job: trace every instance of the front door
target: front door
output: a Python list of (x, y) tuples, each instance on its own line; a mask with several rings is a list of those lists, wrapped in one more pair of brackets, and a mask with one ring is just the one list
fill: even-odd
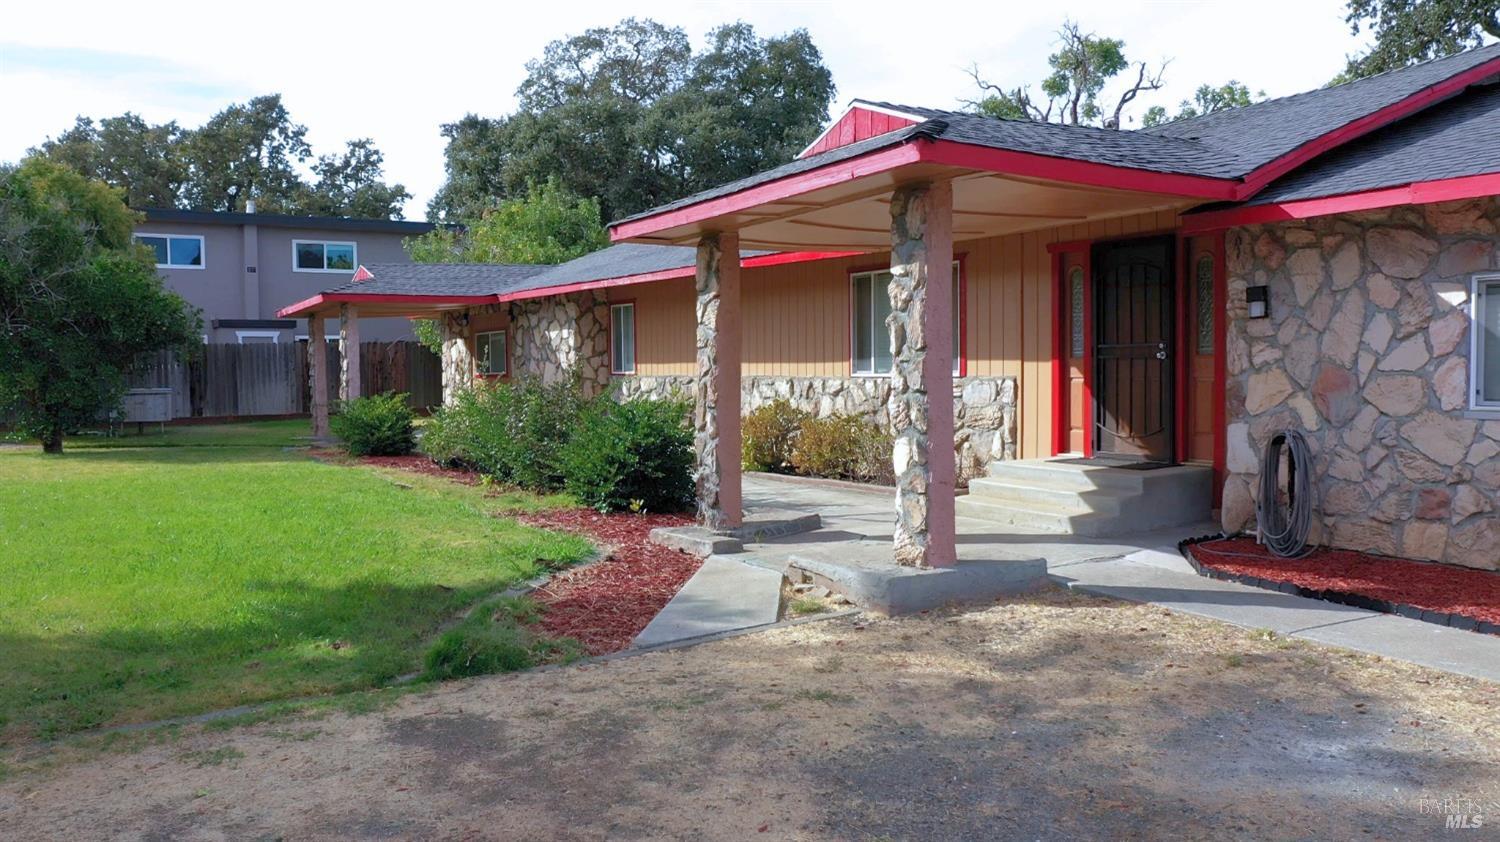
[(1173, 238), (1156, 238), (1099, 244), (1093, 251), (1094, 295), (1094, 449), (1097, 454), (1165, 462), (1174, 462), (1174, 392), (1172, 375), (1174, 294)]

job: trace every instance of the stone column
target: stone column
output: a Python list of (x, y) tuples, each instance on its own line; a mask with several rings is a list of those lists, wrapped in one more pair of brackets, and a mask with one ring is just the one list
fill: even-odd
[(340, 309), (340, 350), (341, 364), (339, 394), (340, 400), (347, 401), (361, 396), (361, 374), (360, 345), (357, 307), (344, 303)]
[(316, 439), (329, 436), (328, 410), (327, 357), (327, 345), (325, 337), (325, 317), (314, 314), (308, 318), (308, 353), (310, 400), (310, 411), (312, 418), (312, 436)]
[(443, 405), (451, 405), (459, 392), (472, 386), (475, 374), (473, 355), (468, 343), (467, 313), (454, 314), (444, 314), (439, 321), (442, 342), (441, 365)]
[(922, 567), (948, 567), (956, 564), (955, 529), (955, 476), (952, 357), (952, 185), (948, 181), (901, 186), (892, 195), (891, 314), (888, 321), (893, 359), (888, 410), (894, 438), (893, 461), (897, 489), (894, 552), (898, 564)]
[(705, 235), (697, 247), (696, 282), (696, 338), (698, 373), (694, 382), (695, 472), (699, 521), (712, 528), (731, 528), (741, 525), (741, 436), (740, 431), (741, 375), (740, 257), (737, 232)]

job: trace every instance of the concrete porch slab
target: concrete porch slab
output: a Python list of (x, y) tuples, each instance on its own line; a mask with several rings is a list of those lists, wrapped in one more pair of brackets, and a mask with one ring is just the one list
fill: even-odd
[(718, 556), (709, 556), (698, 571), (635, 639), (632, 646), (636, 648), (650, 647), (692, 638), (775, 623), (778, 619), (783, 578), (779, 573)]
[(820, 515), (816, 512), (780, 509), (768, 510), (762, 509), (748, 513), (742, 525), (735, 528), (716, 530), (701, 526), (661, 527), (652, 530), (649, 536), (651, 542), (702, 557), (719, 554), (742, 553), (744, 543), (757, 543), (819, 529), (822, 523)]
[(891, 542), (857, 539), (814, 548), (800, 548), (787, 558), (788, 574), (806, 573), (813, 581), (847, 597), (862, 609), (889, 615), (907, 614), (948, 605), (990, 601), (1000, 596), (1037, 590), (1049, 585), (1044, 558), (1006, 557), (999, 553), (961, 552), (957, 567), (941, 569), (920, 569), (895, 565)]

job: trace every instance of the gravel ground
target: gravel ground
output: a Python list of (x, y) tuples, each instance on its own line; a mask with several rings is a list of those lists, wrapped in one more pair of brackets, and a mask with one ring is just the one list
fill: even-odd
[(558, 839), (1424, 838), (1444, 834), (1440, 801), (1484, 812), (1487, 828), (1500, 824), (1500, 693), (1495, 685), (1356, 654), (1280, 640), (1154, 608), (1053, 592), (972, 611), (889, 620), (838, 619), (609, 662), (456, 683), (406, 697), (380, 713), (268, 722), (225, 731), (198, 731), (127, 753), (98, 753), (14, 772), (0, 786), (0, 836), (17, 839), (432, 838)]

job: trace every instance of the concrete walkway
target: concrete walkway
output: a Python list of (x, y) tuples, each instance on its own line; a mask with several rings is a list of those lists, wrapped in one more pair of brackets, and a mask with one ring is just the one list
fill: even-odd
[[(983, 521), (961, 518), (957, 522), (960, 557), (1045, 559), (1051, 580), (1083, 592), (1136, 602), (1144, 602), (1253, 629), (1270, 629), (1279, 635), (1371, 653), (1468, 676), (1500, 681), (1500, 638), (1198, 576), (1175, 549), (1181, 539), (1217, 533), (1217, 525), (1211, 524), (1106, 538), (1024, 533)], [(745, 507), (817, 510), (823, 520), (823, 529), (746, 545), (747, 554), (722, 558), (739, 566), (753, 565), (783, 574), (791, 557), (843, 542), (891, 540), (893, 491), (763, 475), (747, 475), (744, 481)], [(699, 600), (697, 589), (684, 600), (698, 611), (730, 611), (740, 598), (733, 589), (720, 592), (727, 598), (723, 608), (714, 609)]]
[(634, 640), (633, 647), (642, 648), (774, 623), (778, 620), (782, 579), (778, 573), (725, 556), (712, 555), (706, 558), (702, 566), (663, 609)]

